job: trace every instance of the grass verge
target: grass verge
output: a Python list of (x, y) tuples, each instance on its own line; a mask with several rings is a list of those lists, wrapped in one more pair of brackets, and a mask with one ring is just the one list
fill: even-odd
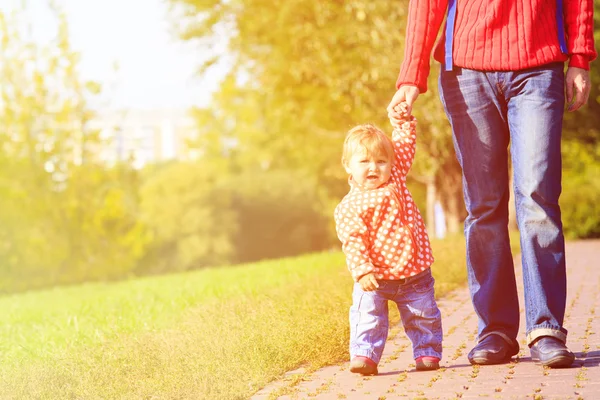
[[(3, 359), (0, 369), (0, 398), (28, 398), (51, 399), (76, 398), (111, 398), (128, 399), (153, 398), (245, 399), (269, 382), (282, 376), (284, 372), (303, 366), (310, 370), (347, 359), (348, 333), (347, 313), (351, 302), (351, 280), (339, 251), (218, 269), (210, 269), (175, 275), (140, 279), (108, 285), (92, 284), (0, 298), (0, 343)], [(432, 242), (436, 261), (433, 268), (437, 295), (441, 296), (465, 282), (464, 241), (461, 236)], [(399, 320), (396, 312), (391, 319)]]

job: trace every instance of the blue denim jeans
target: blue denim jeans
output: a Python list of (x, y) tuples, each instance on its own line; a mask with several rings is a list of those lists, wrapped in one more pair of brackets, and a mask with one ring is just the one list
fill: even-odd
[(379, 288), (374, 291), (363, 291), (359, 283), (355, 283), (353, 290), (353, 303), (350, 309), (350, 357), (365, 356), (379, 364), (387, 338), (389, 326), (388, 307), (388, 301), (392, 301), (397, 304), (405, 331), (412, 343), (414, 359), (423, 356), (433, 356), (441, 359), (442, 353), (442, 331), (441, 314), (434, 297), (434, 279), (429, 268), (419, 274), (401, 281), (387, 280), (378, 280)]
[(561, 62), (525, 70), (508, 72), (484, 72), (458, 68), (440, 73), (440, 96), (452, 127), (455, 151), (463, 172), (463, 190), (468, 217), (465, 222), (469, 287), (473, 304), (479, 319), (479, 341), (490, 334), (498, 334), (515, 344), (519, 326), (519, 308), (514, 269), (508, 234), (508, 211), (509, 189), (508, 146), (512, 160), (517, 221), (520, 234), (523, 271), (527, 342), (531, 344), (539, 336), (553, 336), (565, 342), (567, 331), (562, 327), (566, 302), (566, 281), (564, 239), (558, 201), (561, 190), (561, 137), (564, 106), (564, 67)]

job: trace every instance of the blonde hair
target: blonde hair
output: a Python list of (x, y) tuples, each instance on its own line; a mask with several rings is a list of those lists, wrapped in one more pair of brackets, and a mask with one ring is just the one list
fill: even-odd
[(345, 167), (353, 155), (362, 149), (371, 155), (386, 155), (390, 161), (394, 158), (394, 149), (391, 139), (380, 129), (374, 125), (370, 124), (361, 124), (350, 129), (346, 136), (343, 148), (342, 163)]

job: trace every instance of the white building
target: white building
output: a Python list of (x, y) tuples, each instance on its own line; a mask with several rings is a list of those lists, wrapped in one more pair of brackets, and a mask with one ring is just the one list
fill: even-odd
[(187, 110), (132, 110), (108, 111), (100, 111), (89, 123), (89, 128), (100, 131), (100, 137), (104, 144), (98, 155), (100, 159), (111, 166), (120, 161), (130, 161), (134, 167), (140, 168), (148, 163), (173, 159), (185, 160), (193, 157), (186, 142), (194, 137), (196, 130), (195, 123)]

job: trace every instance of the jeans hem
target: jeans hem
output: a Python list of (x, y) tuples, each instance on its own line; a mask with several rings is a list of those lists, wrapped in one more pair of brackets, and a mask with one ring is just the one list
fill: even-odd
[(416, 359), (420, 357), (435, 357), (441, 360), (442, 358), (442, 354), (433, 350), (429, 349), (431, 350), (424, 350), (415, 352), (413, 356), (415, 360)]
[(526, 336), (526, 339), (529, 346), (531, 346), (534, 341), (539, 338), (545, 336), (550, 336), (558, 339), (564, 343), (566, 343), (567, 335), (564, 331), (559, 328), (540, 327), (532, 329)]
[(357, 356), (361, 356), (369, 358), (377, 364), (379, 364), (380, 359), (378, 358), (372, 350), (358, 350), (356, 351), (351, 353), (351, 359), (352, 359)]

